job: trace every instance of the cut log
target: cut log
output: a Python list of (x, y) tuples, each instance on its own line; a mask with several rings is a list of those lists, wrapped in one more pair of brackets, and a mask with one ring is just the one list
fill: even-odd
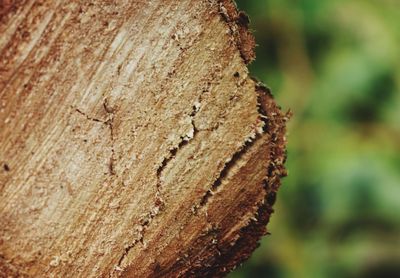
[(248, 19), (231, 1), (184, 0), (124, 1), (2, 1), (0, 6), (0, 277), (140, 277), (223, 276), (249, 256), (266, 230), (280, 180), (284, 174), (285, 116), (275, 104), (268, 90), (249, 76), (246, 64), (254, 59), (254, 39), (247, 29)]

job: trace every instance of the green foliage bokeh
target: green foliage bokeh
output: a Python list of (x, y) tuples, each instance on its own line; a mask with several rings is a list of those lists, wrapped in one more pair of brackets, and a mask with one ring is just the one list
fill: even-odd
[(257, 43), (257, 59), (250, 67), (251, 73), (270, 87), (283, 110), (291, 109), (294, 115), (288, 126), (288, 155), (287, 167), (290, 175), (283, 182), (269, 227), (272, 236), (265, 237), (249, 261), (230, 274), (231, 278), (246, 277), (400, 277), (400, 0), (239, 0), (237, 5), (249, 15)]

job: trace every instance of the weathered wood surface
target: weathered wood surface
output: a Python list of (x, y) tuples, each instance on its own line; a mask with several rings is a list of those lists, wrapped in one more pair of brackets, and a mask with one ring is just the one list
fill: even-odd
[(1, 0), (0, 8), (0, 276), (61, 277), (134, 277), (223, 275), (249, 256), (264, 233), (271, 211), (280, 177), (284, 175), (284, 125), (286, 118), (275, 105), (268, 91), (248, 76), (247, 63), (253, 59), (254, 40), (247, 30), (247, 16), (238, 12), (231, 1), (184, 0), (122, 1), (23, 1)]

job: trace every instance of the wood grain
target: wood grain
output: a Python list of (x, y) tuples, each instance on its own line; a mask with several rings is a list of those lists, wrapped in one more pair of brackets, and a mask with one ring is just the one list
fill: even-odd
[(254, 58), (254, 39), (247, 29), (248, 18), (229, 1), (184, 0), (124, 1), (4, 1), (0, 2), (0, 187), (0, 277), (141, 277), (220, 276), (228, 272), (250, 255), (264, 233), (281, 179), (284, 174), (285, 116), (280, 111), (266, 88), (249, 77), (246, 64)]

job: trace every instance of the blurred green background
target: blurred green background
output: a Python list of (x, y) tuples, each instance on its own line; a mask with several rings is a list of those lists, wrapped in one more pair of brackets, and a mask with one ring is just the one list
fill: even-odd
[(250, 67), (251, 73), (270, 87), (284, 111), (289, 108), (295, 113), (288, 126), (288, 177), (284, 179), (269, 227), (271, 234), (263, 239), (260, 246), (249, 260), (231, 274), (230, 278), (249, 277), (400, 277), (400, 0), (237, 0), (238, 7), (249, 15), (257, 42), (257, 59)]

